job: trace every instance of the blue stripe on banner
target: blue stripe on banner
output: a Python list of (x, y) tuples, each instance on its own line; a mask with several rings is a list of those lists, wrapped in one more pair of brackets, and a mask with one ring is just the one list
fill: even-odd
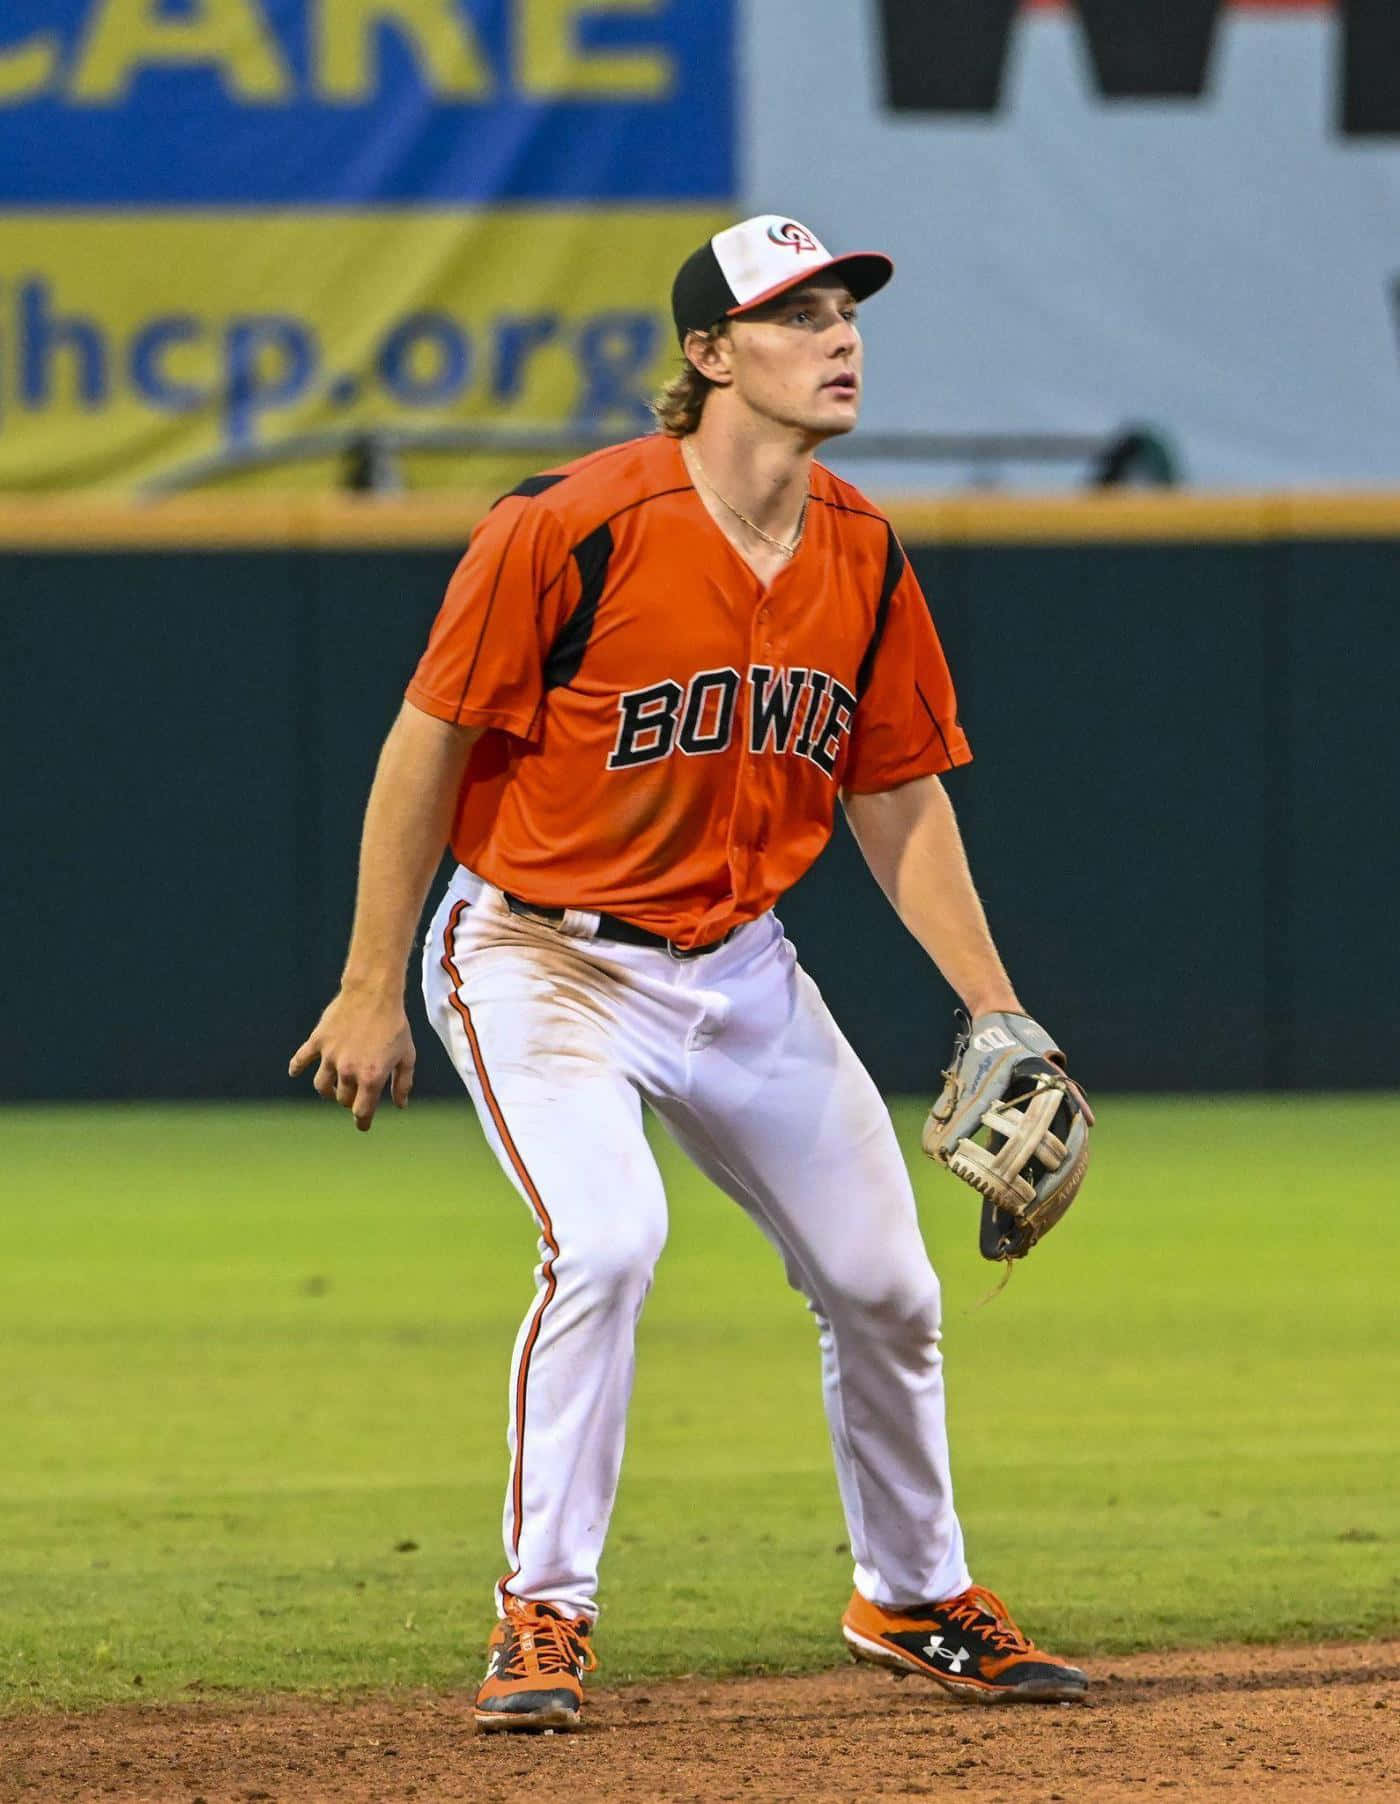
[(327, 205), (509, 201), (726, 200), (735, 188), (734, 0), (5, 0), (0, 15), (0, 206)]

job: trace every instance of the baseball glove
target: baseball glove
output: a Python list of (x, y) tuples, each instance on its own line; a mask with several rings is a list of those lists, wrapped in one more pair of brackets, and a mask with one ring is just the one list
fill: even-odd
[(1080, 1189), (1088, 1164), (1088, 1132), (1094, 1118), (1082, 1093), (1064, 1069), (1063, 1055), (1047, 1033), (1026, 1015), (988, 1012), (969, 1023), (963, 1016), (942, 1091), (927, 1117), (921, 1140), (924, 1151), (978, 1191), (984, 1198), (979, 1242), (982, 1255), (993, 1262), (1020, 1259), (1062, 1218)]

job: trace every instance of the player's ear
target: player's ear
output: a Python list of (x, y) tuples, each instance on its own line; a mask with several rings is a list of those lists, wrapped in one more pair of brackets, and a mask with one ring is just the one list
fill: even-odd
[(683, 347), (685, 358), (699, 373), (714, 385), (727, 386), (732, 380), (732, 343), (727, 324), (721, 324), (703, 331), (693, 329), (687, 333)]

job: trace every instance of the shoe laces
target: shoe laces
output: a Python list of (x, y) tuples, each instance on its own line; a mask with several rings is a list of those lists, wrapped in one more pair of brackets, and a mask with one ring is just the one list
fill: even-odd
[(586, 1621), (566, 1618), (549, 1605), (533, 1604), (507, 1600), (507, 1619), (510, 1631), (506, 1638), (500, 1677), (508, 1679), (523, 1679), (596, 1670), (597, 1658), (588, 1642)]
[(980, 1635), (1000, 1653), (1021, 1654), (1034, 1651), (1034, 1643), (1018, 1629), (1002, 1599), (983, 1587), (973, 1586), (939, 1607), (951, 1621)]

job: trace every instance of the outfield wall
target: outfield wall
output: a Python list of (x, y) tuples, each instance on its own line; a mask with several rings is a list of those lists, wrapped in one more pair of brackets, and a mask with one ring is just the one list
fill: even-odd
[[(926, 588), (953, 665), (977, 762), (948, 778), (994, 927), (1027, 1003), (1061, 1035), (1092, 1088), (1205, 1090), (1386, 1085), (1400, 1082), (1400, 967), (1391, 926), (1399, 901), (1400, 497), (1117, 497), (1039, 503), (962, 499), (892, 508)], [(287, 500), (118, 512), (40, 503), (0, 515), (0, 640), (7, 680), (4, 806), (6, 995), (0, 1095), (15, 1098), (284, 1096), (286, 1059), (333, 986), (347, 935), (359, 817), (378, 749), (477, 504)], [(883, 1087), (927, 1091), (946, 1047), (950, 998), (891, 916), (844, 832), (781, 911), (801, 953)], [(441, 1093), (454, 1081), (420, 1016), (423, 1090)]]

